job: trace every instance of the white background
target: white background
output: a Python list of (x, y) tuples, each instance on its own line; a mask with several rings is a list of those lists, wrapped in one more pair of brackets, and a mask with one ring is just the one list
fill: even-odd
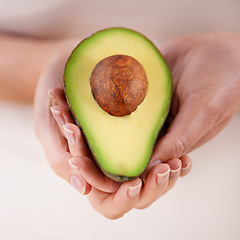
[(0, 102), (0, 165), (0, 240), (7, 240), (59, 240), (72, 239), (124, 240), (133, 239), (179, 239), (190, 240), (214, 239), (223, 240), (227, 239), (236, 240), (240, 239), (240, 231), (239, 227), (240, 217), (240, 160), (240, 112), (236, 115), (229, 125), (213, 140), (191, 154), (194, 164), (191, 173), (178, 181), (174, 189), (146, 210), (133, 210), (122, 218), (114, 221), (106, 219), (92, 209), (86, 197), (82, 196), (68, 184), (54, 174), (48, 165), (43, 155), (40, 145), (34, 136), (32, 110), (31, 106), (13, 104)]

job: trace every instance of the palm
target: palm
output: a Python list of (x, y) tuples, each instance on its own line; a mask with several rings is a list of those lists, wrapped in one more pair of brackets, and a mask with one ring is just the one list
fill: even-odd
[(172, 73), (173, 81), (173, 97), (169, 117), (169, 127), (165, 136), (159, 140), (154, 150), (153, 159), (161, 159), (165, 161), (170, 158), (179, 157), (190, 152), (208, 141), (223, 129), (238, 109), (239, 105), (239, 99), (238, 95), (240, 90), (238, 76), (237, 72), (238, 66), (235, 52), (231, 49), (231, 45), (227, 45), (225, 41), (221, 39), (217, 41), (215, 36), (207, 35), (193, 35), (184, 37), (168, 42), (162, 49), (164, 55)]

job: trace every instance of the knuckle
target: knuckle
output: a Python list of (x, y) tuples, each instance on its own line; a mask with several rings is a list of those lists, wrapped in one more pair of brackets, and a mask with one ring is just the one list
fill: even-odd
[(69, 157), (67, 153), (62, 157), (60, 158), (52, 158), (48, 161), (52, 170), (54, 171), (56, 175), (62, 178), (66, 179), (66, 164), (68, 164), (67, 158), (68, 160), (69, 158)]
[(89, 172), (89, 167), (90, 167), (88, 162), (86, 158), (77, 156), (76, 159), (77, 157), (78, 163), (78, 168), (81, 169), (82, 172), (87, 173)]
[(55, 173), (57, 176), (61, 177), (62, 170), (61, 166), (60, 161), (57, 160), (59, 159), (54, 158), (56, 159), (53, 159), (50, 161), (49, 162), (51, 168)]
[(219, 103), (221, 102), (215, 101), (210, 101), (207, 105), (205, 109), (205, 115), (207, 118), (216, 116), (217, 117), (220, 113), (220, 116), (223, 109), (222, 106), (223, 108), (222, 104)]
[(183, 136), (182, 137), (175, 140), (172, 144), (172, 148), (173, 156), (177, 158), (178, 158), (184, 155), (186, 151), (187, 141), (188, 143), (187, 137)]
[(224, 120), (224, 119), (231, 111), (234, 104), (234, 98), (232, 93), (226, 90), (224, 93), (220, 94), (209, 101), (206, 108), (205, 114), (215, 118), (216, 119), (220, 121)]
[(146, 203), (140, 204), (135, 207), (137, 209), (142, 209), (140, 210), (145, 209), (152, 205), (153, 202), (149, 203)]

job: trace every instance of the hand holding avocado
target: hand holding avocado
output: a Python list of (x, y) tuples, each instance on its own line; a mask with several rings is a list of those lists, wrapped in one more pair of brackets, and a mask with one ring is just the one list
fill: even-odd
[(155, 147), (152, 160), (160, 159), (165, 161), (171, 158), (178, 158), (190, 152), (208, 141), (221, 131), (227, 124), (238, 110), (240, 105), (240, 73), (239, 69), (240, 63), (240, 34), (219, 33), (213, 34), (199, 34), (186, 36), (170, 41), (161, 49), (170, 68), (173, 79), (173, 94), (172, 103), (168, 120), (169, 126), (166, 135), (159, 140)]
[(142, 177), (144, 181), (144, 186), (142, 185), (142, 181), (138, 178), (129, 182), (122, 183), (121, 185), (107, 177), (100, 171), (91, 154), (78, 126), (72, 123), (71, 114), (66, 108), (67, 104), (64, 96), (63, 89), (59, 88), (53, 88), (48, 91), (55, 104), (52, 108), (52, 112), (62, 134), (61, 138), (66, 138), (67, 140), (69, 150), (66, 150), (64, 146), (65, 155), (65, 161), (59, 162), (59, 166), (54, 166), (54, 169), (60, 176), (59, 171), (65, 164), (71, 167), (65, 174), (69, 176), (67, 179), (81, 194), (88, 194), (88, 197), (93, 207), (105, 216), (112, 219), (120, 217), (133, 208), (145, 208), (150, 205), (166, 192), (173, 187), (179, 176), (185, 176), (190, 170), (190, 168), (185, 168), (189, 165), (190, 159), (186, 156), (180, 158), (182, 159), (172, 159), (164, 163), (157, 162), (150, 164)]
[[(73, 120), (66, 102), (63, 90), (62, 78), (64, 67), (70, 52), (77, 44), (75, 41), (69, 41), (60, 46), (57, 54), (53, 57), (51, 62), (42, 73), (38, 83), (35, 99), (35, 128), (39, 139), (42, 144), (47, 159), (50, 165), (56, 174), (70, 183), (82, 194), (89, 194), (89, 199), (94, 208), (108, 218), (117, 218), (123, 215), (134, 207), (137, 208), (143, 208), (150, 205), (174, 185), (180, 174), (185, 175), (190, 169), (183, 169), (188, 165), (190, 160), (186, 157), (180, 159), (173, 159), (164, 164), (156, 163), (151, 164), (147, 169), (143, 177), (145, 184), (143, 188), (142, 181), (138, 178), (132, 181), (121, 184), (114, 181), (105, 176), (99, 169), (92, 157), (78, 127), (73, 124)], [(51, 97), (46, 96), (49, 88), (49, 93)], [(52, 114), (49, 108), (52, 107)]]

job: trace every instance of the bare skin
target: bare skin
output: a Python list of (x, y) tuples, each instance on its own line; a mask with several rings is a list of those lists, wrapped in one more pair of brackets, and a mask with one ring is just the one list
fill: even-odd
[[(57, 175), (63, 178), (71, 184), (82, 194), (88, 194), (89, 199), (93, 207), (107, 218), (114, 219), (118, 218), (122, 216), (133, 208), (143, 208), (149, 206), (169, 189), (172, 187), (182, 172), (183, 175), (189, 172), (191, 167), (190, 160), (186, 155), (180, 159), (171, 159), (166, 163), (157, 162), (156, 166), (149, 167), (144, 176), (145, 185), (142, 187), (142, 180), (139, 178), (132, 181), (120, 184), (106, 177), (98, 168), (91, 155), (79, 129), (74, 123), (65, 99), (62, 84), (62, 78), (64, 67), (66, 60), (66, 56), (59, 57), (57, 56), (46, 71), (41, 75), (37, 88), (35, 102), (35, 124), (37, 135), (41, 142), (50, 165)], [(58, 87), (52, 88), (53, 82)], [(164, 172), (164, 176), (156, 176)]]
[(0, 50), (1, 54), (0, 59), (0, 98), (15, 101), (30, 103), (32, 103), (34, 99), (34, 95), (37, 83), (40, 76), (43, 70), (45, 69), (49, 62), (49, 58), (57, 52), (59, 48), (59, 44), (55, 41), (35, 39), (19, 36), (12, 35), (5, 33), (0, 33)]
[[(239, 71), (240, 55), (240, 39), (239, 34), (211, 34), (189, 36), (174, 40), (168, 43), (161, 49), (170, 67), (173, 77), (174, 90), (173, 95), (173, 102), (168, 121), (169, 125), (166, 135), (158, 140), (149, 166), (142, 178), (145, 182), (144, 187), (140, 178), (133, 181), (121, 184), (115, 182), (104, 176), (97, 167), (90, 154), (79, 129), (73, 122), (63, 94), (62, 85), (62, 76), (65, 62), (71, 51), (79, 41), (73, 40), (57, 42), (51, 41), (36, 41), (36, 55), (41, 50), (42, 62), (36, 65), (34, 61), (35, 57), (34, 48), (22, 47), (19, 44), (14, 53), (18, 55), (18, 49), (22, 49), (21, 55), (32, 56), (30, 64), (27, 57), (22, 57), (21, 67), (18, 72), (4, 70), (0, 63), (0, 82), (7, 92), (1, 93), (2, 98), (18, 100), (31, 102), (37, 81), (34, 108), (36, 133), (42, 145), (49, 163), (56, 174), (75, 186), (80, 193), (87, 194), (93, 207), (107, 218), (114, 219), (121, 217), (133, 208), (144, 208), (149, 206), (167, 191), (172, 188), (180, 175), (186, 175), (191, 169), (191, 160), (185, 155), (210, 139), (223, 129), (239, 108), (240, 104), (240, 75)], [(12, 64), (12, 69), (20, 63), (5, 56), (1, 56), (5, 63)], [(28, 91), (21, 91), (16, 87), (32, 79), (34, 83), (26, 84)], [(10, 88), (11, 84), (5, 84), (6, 79), (13, 82), (14, 90)], [(1, 39), (0, 41), (6, 41), (7, 47), (11, 48), (11, 42)], [(13, 45), (18, 44), (18, 40), (11, 39)], [(27, 64), (35, 65), (23, 70)], [(16, 89), (17, 97), (11, 92)], [(27, 72), (31, 77), (26, 80)], [(18, 77), (18, 85), (14, 80)], [(4, 45), (0, 44), (0, 48)]]
[[(1, 33), (0, 38), (0, 50), (1, 54), (0, 67), (0, 98), (19, 102), (32, 103), (34, 98), (34, 105), (35, 125), (36, 133), (42, 145), (48, 161), (50, 165), (57, 175), (64, 179), (74, 186), (79, 192), (85, 195), (89, 194), (89, 199), (94, 208), (108, 218), (113, 219), (118, 218), (122, 216), (133, 208), (143, 208), (150, 205), (174, 185), (180, 174), (183, 175), (187, 174), (191, 168), (190, 160), (186, 155), (180, 159), (172, 159), (165, 163), (156, 162), (150, 165), (143, 177), (145, 183), (143, 187), (141, 178), (122, 184), (117, 183), (103, 175), (93, 160), (91, 155), (78, 127), (74, 125), (63, 93), (62, 77), (64, 66), (69, 55), (73, 48), (78, 44), (79, 40), (74, 39), (59, 41), (34, 39)], [(75, 137), (75, 145), (69, 139), (69, 133), (73, 132)], [(55, 116), (50, 109), (51, 105), (55, 110)], [(81, 187), (78, 183), (82, 183)]]
[(192, 35), (173, 40), (167, 43), (162, 49), (164, 55), (170, 67), (171, 72), (173, 76), (173, 101), (170, 112), (169, 121), (169, 127), (166, 134), (156, 145), (152, 158), (153, 160), (160, 159), (164, 162), (170, 158), (177, 158), (190, 152), (208, 141), (220, 132), (232, 118), (240, 107), (240, 34), (218, 33), (213, 34)]

